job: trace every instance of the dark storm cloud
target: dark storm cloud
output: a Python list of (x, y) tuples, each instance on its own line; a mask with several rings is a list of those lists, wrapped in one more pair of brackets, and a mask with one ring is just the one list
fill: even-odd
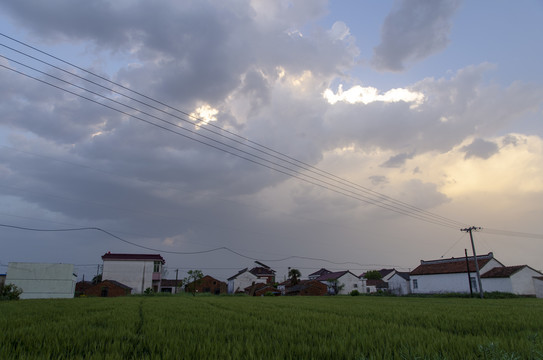
[(381, 43), (374, 49), (373, 64), (378, 70), (395, 71), (403, 70), (407, 62), (419, 61), (445, 48), (449, 42), (449, 35), (452, 24), (451, 19), (460, 4), (461, 0), (430, 1), (422, 0), (396, 0), (394, 8), (384, 21), (381, 32)]
[(493, 142), (478, 138), (473, 141), (470, 145), (465, 146), (461, 149), (465, 154), (465, 159), (473, 157), (478, 157), (483, 159), (487, 159), (500, 151), (497, 144)]

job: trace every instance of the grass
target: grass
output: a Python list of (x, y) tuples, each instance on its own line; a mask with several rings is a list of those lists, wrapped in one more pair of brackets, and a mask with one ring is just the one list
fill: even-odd
[(490, 299), (362, 297), (341, 296), (335, 297), (274, 297), (194, 296), (181, 296), (64, 299), (60, 300), (29, 300), (0, 303), (0, 359), (46, 358), (51, 359), (144, 359), (148, 358), (211, 359), (543, 359), (543, 301), (536, 299)]

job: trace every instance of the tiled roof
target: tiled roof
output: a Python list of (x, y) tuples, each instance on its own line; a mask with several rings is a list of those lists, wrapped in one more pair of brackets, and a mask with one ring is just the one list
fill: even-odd
[(249, 268), (245, 268), (241, 270), (238, 273), (227, 279), (228, 280), (232, 280), (239, 276), (241, 274), (247, 271), (248, 269)]
[(327, 273), (322, 275), (316, 279), (314, 280), (320, 281), (324, 281), (335, 280), (341, 277), (350, 271), (340, 271), (338, 272), (333, 272)]
[(165, 261), (164, 258), (159, 254), (124, 254), (116, 253), (118, 254), (108, 252), (102, 256), (102, 260), (116, 260), (135, 261), (148, 260), (157, 261), (161, 261), (164, 265)]
[(382, 270), (378, 270), (381, 275), (384, 278), (385, 277), (392, 272), (396, 270), (394, 269), (380, 269)]
[(517, 266), (496, 267), (481, 275), (481, 278), (505, 278), (509, 277), (518, 271), (522, 269), (528, 265), (519, 265)]
[(380, 279), (369, 279), (367, 280), (366, 281), (366, 285), (369, 286), (374, 286), (377, 288), (388, 288), (388, 283)]
[(270, 268), (260, 267), (255, 267), (250, 270), (250, 271), (253, 275), (260, 276), (274, 276), (275, 271)]
[[(421, 264), (410, 273), (411, 276), (416, 275), (446, 274), (451, 273), (462, 273), (467, 272), (466, 258), (462, 257), (460, 258), (454, 258), (425, 261), (421, 260)], [(486, 255), (477, 256), (478, 267), (481, 268), (494, 258), (492, 252)], [(476, 270), (475, 267), (474, 256), (468, 258), (469, 268), (470, 272)]]
[(127, 290), (131, 290), (132, 288), (128, 286), (117, 281), (113, 280), (106, 279), (99, 283), (98, 284), (98, 285), (106, 283), (109, 283)]
[(408, 281), (410, 280), (410, 273), (408, 272), (396, 272), (395, 276), (396, 274), (398, 275), (404, 279)]
[(331, 273), (332, 272), (324, 268), (321, 268), (321, 269), (313, 273), (308, 275), (308, 277), (313, 277)]

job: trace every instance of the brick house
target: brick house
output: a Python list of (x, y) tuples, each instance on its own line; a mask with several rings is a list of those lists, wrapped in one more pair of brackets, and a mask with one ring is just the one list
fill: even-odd
[(227, 293), (227, 284), (208, 275), (206, 275), (201, 279), (195, 282), (192, 282), (185, 285), (185, 292), (192, 292), (194, 286), (197, 293), (209, 293), (217, 295)]
[(113, 280), (105, 280), (87, 288), (84, 292), (84, 296), (101, 297), (111, 297), (126, 296), (131, 294), (132, 289), (129, 287), (123, 284)]

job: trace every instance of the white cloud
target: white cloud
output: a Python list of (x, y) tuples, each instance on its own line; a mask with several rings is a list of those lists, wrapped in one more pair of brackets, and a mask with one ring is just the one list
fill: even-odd
[(392, 89), (380, 94), (378, 89), (373, 87), (363, 87), (357, 84), (344, 92), (343, 87), (341, 83), (338, 87), (337, 93), (335, 93), (330, 89), (326, 89), (322, 96), (331, 104), (334, 104), (338, 102), (344, 102), (352, 104), (358, 103), (369, 104), (373, 102), (383, 102), (390, 103), (402, 101), (412, 103), (412, 107), (416, 107), (424, 102), (425, 97), (423, 93), (401, 88)]

